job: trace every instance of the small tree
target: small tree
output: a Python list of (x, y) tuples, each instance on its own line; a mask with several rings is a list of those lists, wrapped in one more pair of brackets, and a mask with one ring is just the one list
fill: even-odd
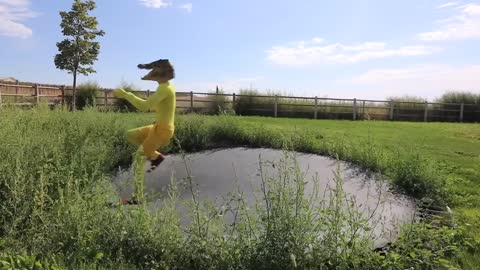
[(94, 10), (96, 6), (95, 2), (91, 0), (84, 2), (81, 0), (75, 0), (72, 6), (72, 10), (68, 12), (63, 11), (59, 12), (62, 19), (61, 26), (63, 35), (71, 37), (57, 43), (57, 46), (60, 53), (55, 56), (55, 64), (58, 69), (66, 70), (73, 75), (73, 110), (75, 110), (76, 98), (76, 82), (78, 73), (88, 76), (88, 74), (96, 72), (91, 66), (96, 61), (100, 50), (100, 46), (98, 42), (94, 41), (97, 36), (103, 36), (105, 32), (97, 29), (98, 22), (96, 18), (88, 15), (88, 12)]

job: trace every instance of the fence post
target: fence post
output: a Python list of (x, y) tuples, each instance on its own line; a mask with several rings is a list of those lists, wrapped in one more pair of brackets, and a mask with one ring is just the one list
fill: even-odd
[(233, 93), (232, 98), (232, 109), (235, 110), (236, 95), (237, 94)]
[[(217, 85), (216, 90), (215, 99), (215, 103), (217, 106), (218, 107), (219, 107), (218, 102), (218, 98), (219, 90)], [(218, 109), (217, 107), (216, 109)]]
[(357, 102), (356, 98), (354, 98), (353, 105), (353, 120), (356, 120), (357, 116)]
[(394, 116), (394, 101), (392, 101), (394, 100), (390, 101), (390, 120), (393, 120)]
[(365, 119), (365, 100), (363, 100), (362, 105), (362, 119)]
[(104, 107), (107, 108), (108, 104), (108, 89), (105, 88), (104, 91)]
[(190, 94), (190, 108), (193, 113), (193, 91), (191, 91)]
[(17, 80), (16, 79), (15, 86), (16, 84), (15, 88), (15, 92), (14, 103), (17, 103), (18, 87), (19, 81)]
[(424, 122), (427, 122), (428, 118), (428, 103), (429, 102), (425, 101), (425, 105), (423, 106), (425, 106), (424, 111)]
[(60, 87), (61, 93), (61, 103), (63, 107), (65, 103), (65, 85), (63, 85)]
[(460, 122), (463, 122), (464, 110), (464, 103), (461, 103), (460, 106)]
[(315, 96), (315, 100), (314, 115), (314, 119), (317, 119), (318, 117), (318, 98), (319, 97)]
[(34, 89), (35, 87), (35, 92), (37, 104), (38, 106), (40, 102), (39, 88), (38, 84), (35, 84)]
[(274, 110), (274, 117), (277, 117), (278, 113), (278, 97), (279, 96), (275, 95), (275, 99)]

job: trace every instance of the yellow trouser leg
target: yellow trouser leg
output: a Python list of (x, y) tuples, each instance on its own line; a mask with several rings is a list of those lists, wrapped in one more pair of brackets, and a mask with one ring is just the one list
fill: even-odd
[(153, 125), (132, 129), (127, 131), (127, 140), (131, 143), (135, 145), (139, 146), (138, 150), (134, 152), (133, 159), (133, 163), (132, 167), (134, 187), (133, 199), (140, 202), (144, 202), (144, 166), (145, 158), (142, 144), (148, 136), (148, 134), (153, 127)]
[(140, 127), (140, 128), (131, 129), (127, 131), (127, 140), (131, 143), (138, 146), (142, 145), (145, 139), (147, 138), (150, 131), (155, 126), (151, 125), (147, 125), (149, 126)]
[(173, 130), (161, 129), (158, 126), (152, 125), (129, 130), (127, 133), (127, 140), (131, 143), (139, 146), (139, 149), (135, 152), (133, 161), (134, 185), (134, 198), (142, 202), (144, 201), (144, 174), (145, 176), (144, 168), (145, 156), (152, 160), (157, 159), (160, 154), (157, 150), (159, 148), (168, 145), (173, 134)]
[(154, 125), (149, 131), (147, 136), (145, 140), (144, 140), (142, 144), (144, 153), (150, 160), (154, 160), (158, 158), (161, 153), (156, 150), (162, 147), (167, 146), (170, 142), (170, 140), (173, 135), (173, 131), (167, 129), (163, 129), (158, 126)]
[(148, 126), (132, 129), (127, 132), (127, 140), (131, 143), (135, 145), (142, 146), (141, 148), (145, 156), (146, 156), (151, 160), (157, 159), (160, 154), (157, 150), (158, 149), (169, 144), (170, 140), (173, 135), (173, 131), (166, 129), (162, 129), (157, 126), (153, 125), (148, 125)]

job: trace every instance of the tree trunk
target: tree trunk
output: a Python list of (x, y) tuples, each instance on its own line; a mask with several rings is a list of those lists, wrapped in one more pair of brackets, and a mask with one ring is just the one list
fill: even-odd
[(73, 111), (76, 111), (76, 84), (77, 70), (75, 69), (73, 74), (74, 78), (73, 83), (73, 98), (72, 105)]

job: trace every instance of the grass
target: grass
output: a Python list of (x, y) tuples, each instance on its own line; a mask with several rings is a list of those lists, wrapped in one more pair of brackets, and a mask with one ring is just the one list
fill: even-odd
[(424, 269), (439, 269), (454, 265), (468, 269), (468, 264), (475, 266), (475, 251), (478, 244), (471, 234), (478, 231), (478, 170), (479, 128), (469, 124), (438, 124), (302, 120), (255, 117), (182, 115), (177, 117), (176, 142), (162, 151), (171, 152), (194, 151), (226, 145), (245, 145), (256, 147), (290, 148), (298, 151), (331, 155), (388, 175), (397, 189), (420, 199), (429, 198), (463, 211), (468, 230), (453, 230), (447, 227), (433, 229), (426, 224), (407, 226), (397, 244), (383, 254), (371, 251), (369, 241), (351, 231), (368, 231), (368, 226), (352, 212), (345, 212), (340, 206), (347, 199), (339, 186), (324, 208), (314, 208), (309, 200), (303, 197), (303, 178), (297, 168), (287, 162), (278, 165), (279, 179), (264, 175), (264, 184), (271, 192), (259, 192), (260, 201), (266, 208), (247, 209), (240, 194), (233, 194), (228, 210), (239, 214), (239, 224), (233, 228), (223, 223), (217, 209), (212, 209), (207, 202), (191, 201), (192, 222), (188, 228), (180, 229), (175, 209), (177, 194), (173, 184), (160, 210), (152, 212), (143, 207), (113, 209), (106, 206), (118, 197), (109, 179), (114, 168), (131, 164), (136, 149), (126, 142), (124, 134), (127, 129), (152, 123), (152, 114), (100, 113), (91, 108), (80, 112), (52, 111), (41, 107), (26, 111), (8, 108), (2, 109), (0, 116), (0, 222), (0, 267), (13, 262), (26, 265), (37, 263), (55, 265), (61, 268), (184, 269), (402, 269), (412, 267)]

